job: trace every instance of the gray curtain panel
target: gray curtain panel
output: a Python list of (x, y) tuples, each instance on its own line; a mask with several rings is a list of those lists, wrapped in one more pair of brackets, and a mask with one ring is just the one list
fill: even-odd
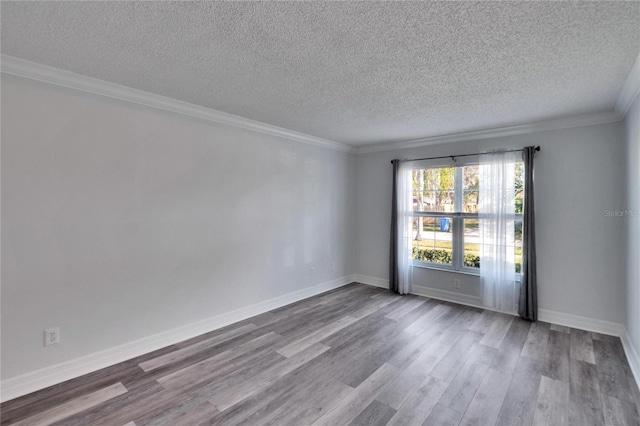
[(537, 321), (537, 283), (536, 260), (535, 227), (534, 184), (534, 158), (536, 150), (535, 146), (530, 146), (523, 149), (524, 172), (524, 190), (523, 225), (522, 270), (522, 279), (520, 291), (518, 313), (524, 320)]
[(396, 159), (392, 161), (393, 169), (392, 207), (391, 216), (390, 248), (389, 271), (389, 289), (396, 292), (399, 292), (399, 285), (398, 252), (398, 209), (397, 200), (399, 164), (399, 160)]

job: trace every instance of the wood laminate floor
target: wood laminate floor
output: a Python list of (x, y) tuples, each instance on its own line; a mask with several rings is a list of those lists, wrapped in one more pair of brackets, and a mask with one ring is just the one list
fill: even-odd
[(5, 403), (1, 405), (1, 425), (210, 425), (497, 425), (640, 425), (640, 395), (618, 338), (539, 322), (532, 324), (511, 316), (416, 296), (399, 296), (385, 290), (357, 283), (284, 307), (79, 378)]

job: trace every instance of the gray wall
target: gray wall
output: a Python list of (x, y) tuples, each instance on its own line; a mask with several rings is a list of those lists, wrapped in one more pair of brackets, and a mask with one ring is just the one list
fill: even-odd
[[(387, 280), (390, 209), (391, 173), (390, 160), (394, 158), (413, 158), (481, 152), (494, 148), (519, 148), (529, 145), (539, 145), (543, 148), (536, 158), (536, 195), (539, 308), (620, 323), (625, 321), (625, 231), (624, 218), (605, 217), (604, 210), (620, 210), (624, 209), (625, 163), (624, 129), (622, 122), (543, 132), (531, 134), (430, 146), (403, 150), (357, 155), (356, 198), (356, 248), (355, 273)], [(474, 276), (414, 268), (414, 285), (439, 289), (480, 297), (479, 279)], [(451, 282), (454, 276), (461, 278), (461, 289), (454, 289)]]
[(626, 130), (627, 180), (627, 208), (631, 213), (627, 218), (627, 254), (628, 258), (627, 267), (627, 311), (626, 326), (631, 340), (637, 352), (640, 353), (640, 128), (640, 97), (637, 97), (624, 122)]
[[(351, 274), (355, 177), (353, 155), (204, 121), (2, 74), (2, 379), (102, 350)], [(58, 346), (43, 348), (43, 329), (60, 325), (62, 341)]]
[[(638, 100), (626, 119), (627, 145), (623, 123), (618, 123), (380, 153), (354, 155), (329, 150), (5, 75), (2, 79), (2, 379), (109, 348), (353, 273), (387, 279), (390, 197), (390, 159), (479, 152), (498, 147), (513, 148), (540, 144), (536, 174), (540, 308), (627, 324), (636, 346), (640, 348), (638, 218), (605, 217), (604, 210), (639, 209)], [(477, 277), (418, 269), (415, 275), (417, 285), (480, 296)], [(61, 326), (62, 344), (46, 348), (41, 345), (43, 328)], [(452, 288), (452, 276), (461, 278), (462, 289)], [(631, 183), (625, 195), (625, 179)]]

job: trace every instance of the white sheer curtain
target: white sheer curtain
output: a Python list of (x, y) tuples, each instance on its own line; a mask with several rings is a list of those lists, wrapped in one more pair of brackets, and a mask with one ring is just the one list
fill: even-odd
[(397, 291), (401, 294), (406, 294), (410, 292), (412, 283), (412, 243), (413, 201), (413, 191), (412, 170), (410, 164), (405, 162), (400, 162), (398, 171), (397, 192), (397, 205), (398, 209), (397, 213), (397, 237), (398, 257), (397, 261), (398, 271), (398, 282)]
[(479, 189), (479, 221), (481, 241), (481, 252), (480, 271), (483, 288), (483, 302), (486, 307), (507, 313), (516, 313), (517, 307), (516, 276), (514, 258), (515, 204), (515, 170), (514, 163), (519, 161), (520, 152), (496, 152), (480, 156)]

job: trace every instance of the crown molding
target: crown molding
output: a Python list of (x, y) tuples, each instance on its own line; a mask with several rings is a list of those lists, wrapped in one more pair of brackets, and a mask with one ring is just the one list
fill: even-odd
[(411, 140), (367, 145), (356, 148), (355, 153), (358, 154), (387, 151), (420, 147), (448, 143), (500, 137), (533, 133), (542, 131), (553, 130), (599, 124), (621, 121), (625, 117), (616, 111), (604, 112), (579, 115), (524, 124), (513, 125), (444, 135), (435, 136)]
[(640, 93), (640, 54), (639, 54), (620, 93), (615, 106), (615, 110), (623, 116), (625, 116)]
[(21, 77), (120, 100), (176, 113), (208, 121), (284, 138), (308, 144), (345, 152), (353, 152), (353, 146), (313, 136), (257, 121), (205, 107), (109, 82), (7, 55), (1, 55), (1, 72)]
[(455, 142), (508, 136), (613, 122), (622, 120), (640, 91), (640, 55), (636, 62), (620, 94), (614, 111), (578, 115), (529, 123), (434, 136), (411, 140), (372, 144), (356, 147), (346, 144), (313, 136), (190, 103), (124, 86), (7, 55), (2, 55), (0, 63), (2, 73), (13, 75), (107, 97), (176, 113), (204, 120), (266, 134), (339, 151), (359, 154), (420, 147)]

